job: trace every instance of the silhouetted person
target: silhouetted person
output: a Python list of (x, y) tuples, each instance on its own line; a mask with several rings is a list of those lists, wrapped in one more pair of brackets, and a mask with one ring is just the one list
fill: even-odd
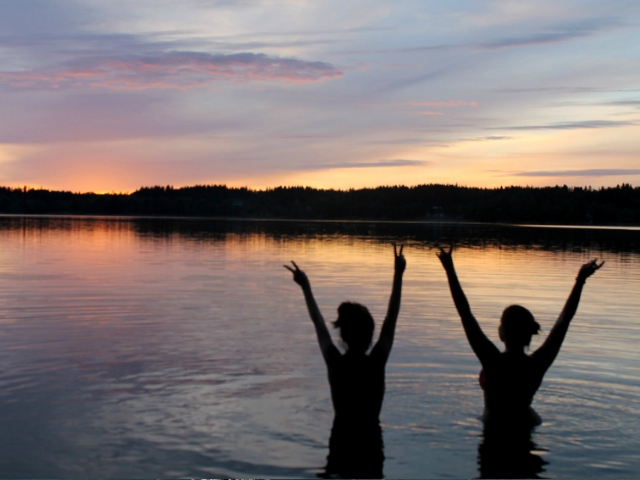
[(499, 424), (488, 422), (484, 427), (482, 438), (478, 450), (478, 465), (480, 478), (542, 478), (538, 475), (544, 471), (544, 466), (548, 463), (540, 456), (534, 452), (541, 451), (532, 440), (532, 427), (516, 424), (512, 426), (505, 423)]
[(401, 246), (398, 253), (394, 244), (395, 269), (392, 292), (386, 317), (383, 323), (378, 341), (368, 355), (367, 351), (371, 345), (374, 328), (374, 321), (367, 308), (357, 303), (345, 302), (338, 307), (338, 319), (333, 322), (335, 328), (339, 328), (341, 337), (347, 350), (343, 355), (334, 344), (321, 313), (313, 296), (308, 278), (293, 261), (294, 268), (284, 266), (294, 274), (293, 280), (302, 287), (309, 313), (315, 327), (320, 348), (327, 367), (335, 415), (329, 445), (329, 452), (325, 475), (329, 477), (341, 476), (347, 478), (381, 478), (384, 458), (382, 435), (379, 419), (385, 388), (385, 366), (392, 347), (401, 298), (402, 278), (406, 265)]
[(468, 302), (458, 280), (453, 263), (452, 246), (448, 252), (441, 248), (437, 255), (445, 269), (455, 306), (461, 318), (466, 335), (472, 349), (482, 364), (480, 382), (484, 391), (485, 407), (482, 419), (485, 423), (502, 424), (510, 428), (529, 427), (541, 424), (541, 419), (531, 406), (533, 398), (542, 381), (544, 375), (555, 359), (560, 349), (571, 321), (577, 310), (582, 290), (587, 278), (602, 266), (604, 262), (599, 265), (594, 260), (582, 266), (577, 276), (575, 284), (559, 317), (544, 343), (529, 356), (524, 349), (529, 346), (532, 336), (538, 333), (540, 327), (529, 310), (519, 305), (508, 306), (503, 312), (499, 329), (499, 337), (505, 344), (505, 351), (501, 352), (485, 335), (472, 313)]

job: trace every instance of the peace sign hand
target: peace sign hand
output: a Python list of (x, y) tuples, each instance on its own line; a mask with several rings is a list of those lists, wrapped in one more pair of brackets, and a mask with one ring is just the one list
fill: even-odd
[(293, 273), (293, 280), (299, 285), (303, 288), (309, 287), (310, 285), (309, 281), (305, 273), (301, 270), (299, 268), (295, 262), (291, 261), (292, 265), (296, 268), (293, 268), (287, 265), (283, 265), (286, 269)]
[(448, 271), (453, 270), (454, 268), (452, 257), (453, 245), (451, 245), (448, 252), (441, 247), (438, 247), (440, 251), (435, 253), (441, 262), (445, 270)]
[(403, 273), (406, 267), (406, 260), (403, 254), (403, 249), (404, 245), (400, 245), (399, 252), (395, 243), (393, 244), (394, 250), (394, 260), (395, 258), (394, 264), (395, 272), (399, 274)]

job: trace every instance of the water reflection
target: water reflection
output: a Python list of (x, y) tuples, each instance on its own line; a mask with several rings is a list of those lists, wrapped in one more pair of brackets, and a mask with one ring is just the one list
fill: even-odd
[[(548, 460), (535, 475), (557, 478), (595, 477), (630, 478), (640, 475), (640, 398), (638, 292), (640, 288), (638, 233), (483, 226), (264, 222), (193, 220), (0, 217), (0, 476), (5, 477), (314, 477), (323, 467), (333, 472), (335, 445), (349, 445), (338, 433), (329, 440), (332, 410), (326, 374), (301, 298), (281, 266), (291, 259), (301, 259), (313, 275), (319, 307), (333, 313), (338, 300), (353, 300), (366, 304), (376, 320), (385, 317), (389, 288), (389, 242), (404, 243), (409, 263), (398, 329), (386, 376), (387, 394), (381, 417), (385, 445), (375, 434), (367, 463), (392, 478), (468, 478), (478, 475), (479, 461), (498, 477), (495, 452), (508, 452), (490, 434), (479, 450), (481, 391), (477, 384), (478, 362), (467, 345), (432, 246), (455, 239), (465, 289), (487, 336), (497, 342), (498, 317), (504, 305), (515, 301), (531, 308), (546, 333), (552, 328), (579, 265), (596, 256), (607, 259), (607, 266), (592, 280), (559, 358), (545, 379), (534, 406), (546, 421), (519, 451)], [(534, 442), (548, 448), (552, 455), (543, 455)]]
[(503, 424), (499, 425), (486, 424), (484, 428), (482, 438), (478, 448), (478, 467), (481, 478), (519, 478), (544, 478), (539, 475), (545, 471), (545, 467), (548, 463), (537, 452), (547, 451), (538, 447), (532, 439), (533, 429), (525, 427), (521, 428), (507, 426)]
[(94, 230), (131, 231), (143, 238), (168, 239), (174, 237), (193, 240), (226, 241), (230, 236), (241, 237), (265, 235), (276, 240), (294, 239), (298, 240), (326, 238), (349, 237), (387, 243), (392, 240), (411, 245), (416, 243), (433, 247), (437, 245), (454, 243), (459, 246), (470, 247), (513, 249), (526, 249), (581, 252), (608, 252), (625, 255), (631, 252), (640, 252), (640, 230), (630, 227), (569, 227), (459, 223), (444, 223), (320, 221), (249, 220), (235, 219), (163, 218), (52, 216), (47, 217), (0, 215), (0, 230), (47, 233), (54, 231), (90, 231)]
[(581, 252), (588, 251), (607, 252), (640, 252), (640, 231), (625, 229), (570, 228), (562, 229), (550, 227), (494, 225), (487, 224), (425, 223), (339, 222), (311, 222), (219, 220), (199, 223), (186, 219), (175, 219), (167, 221), (154, 219), (139, 219), (134, 221), (134, 227), (138, 233), (144, 236), (164, 237), (176, 234), (191, 238), (213, 238), (222, 239), (226, 234), (246, 235), (265, 234), (275, 239), (304, 239), (333, 238), (344, 236), (360, 239), (366, 238), (381, 243), (396, 241), (407, 244), (420, 244), (432, 247), (441, 244), (452, 244), (469, 247), (547, 250)]

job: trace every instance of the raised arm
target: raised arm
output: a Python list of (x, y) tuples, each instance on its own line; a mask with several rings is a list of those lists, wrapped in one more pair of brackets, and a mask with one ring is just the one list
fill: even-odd
[(383, 323), (378, 341), (371, 352), (371, 357), (379, 357), (384, 363), (388, 359), (393, 343), (396, 325), (400, 307), (403, 274), (406, 267), (406, 260), (402, 254), (403, 246), (398, 250), (394, 243), (394, 274), (392, 290), (386, 317)]
[(292, 261), (293, 268), (287, 265), (283, 267), (293, 273), (293, 280), (302, 288), (309, 314), (314, 325), (316, 332), (319, 344), (323, 357), (327, 364), (334, 356), (340, 356), (340, 353), (333, 343), (332, 339), (322, 315), (318, 307), (310, 287), (310, 283), (305, 273), (298, 267), (296, 263)]
[(489, 360), (493, 356), (499, 354), (499, 350), (485, 335), (471, 311), (470, 306), (457, 277), (452, 258), (452, 246), (448, 252), (441, 248), (436, 254), (444, 267), (455, 306), (460, 316), (465, 333), (472, 349), (482, 364)]
[(545, 341), (532, 355), (537, 360), (541, 363), (542, 368), (546, 371), (554, 361), (561, 347), (571, 322), (577, 310), (583, 287), (588, 277), (595, 273), (604, 263), (604, 261), (598, 265), (596, 259), (582, 266), (576, 278), (576, 281), (570, 294), (560, 315)]

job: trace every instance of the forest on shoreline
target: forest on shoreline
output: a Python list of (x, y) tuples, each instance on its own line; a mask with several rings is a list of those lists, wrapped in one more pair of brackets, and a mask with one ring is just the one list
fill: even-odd
[(224, 185), (201, 185), (178, 188), (170, 186), (143, 187), (131, 193), (94, 194), (39, 189), (0, 187), (0, 214), (30, 214), (154, 216), (237, 217), (275, 219), (341, 220), (456, 221), (581, 225), (640, 225), (640, 187), (634, 187), (629, 184), (601, 188), (556, 186), (552, 187), (521, 187), (479, 188), (431, 184), (411, 187), (393, 186), (345, 190), (319, 189), (308, 187), (280, 187), (263, 190), (228, 187)]

